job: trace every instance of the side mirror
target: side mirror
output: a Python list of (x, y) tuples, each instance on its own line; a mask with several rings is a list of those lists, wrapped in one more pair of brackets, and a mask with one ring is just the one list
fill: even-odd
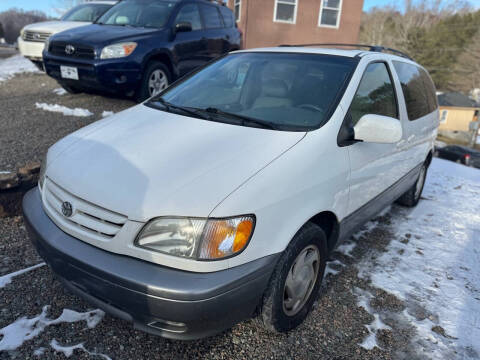
[(401, 140), (402, 136), (402, 129), (400, 120), (389, 117), (378, 115), (368, 114), (363, 116), (362, 116), (354, 128), (354, 139), (359, 141), (375, 143), (395, 143)]
[(180, 22), (175, 25), (175, 31), (176, 33), (181, 32), (191, 32), (192, 30), (192, 24), (189, 22)]

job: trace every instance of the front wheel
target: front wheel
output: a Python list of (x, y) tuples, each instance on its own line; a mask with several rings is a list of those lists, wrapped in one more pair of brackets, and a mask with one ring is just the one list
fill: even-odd
[(137, 102), (141, 102), (147, 99), (160, 93), (164, 90), (170, 85), (171, 81), (171, 75), (169, 69), (161, 62), (156, 61), (152, 61), (146, 68), (142, 78), (142, 80), (136, 94), (136, 98)]
[(427, 165), (424, 163), (421, 168), (417, 180), (413, 186), (396, 201), (403, 206), (412, 207), (417, 205), (420, 199), (424, 186), (426, 178), (427, 172)]
[(327, 255), (327, 243), (325, 234), (321, 228), (314, 224), (308, 223), (298, 232), (282, 255), (276, 267), (264, 296), (260, 316), (260, 320), (267, 329), (276, 332), (286, 332), (300, 325), (308, 314), (316, 298), (325, 271)]

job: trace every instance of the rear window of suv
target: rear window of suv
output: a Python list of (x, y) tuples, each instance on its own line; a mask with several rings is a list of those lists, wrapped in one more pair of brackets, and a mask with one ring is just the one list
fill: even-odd
[(414, 65), (398, 61), (393, 61), (394, 66), (400, 80), (404, 97), (405, 99), (409, 120), (413, 121), (433, 112), (438, 108), (438, 103), (434, 84), (427, 72), (423, 69)]

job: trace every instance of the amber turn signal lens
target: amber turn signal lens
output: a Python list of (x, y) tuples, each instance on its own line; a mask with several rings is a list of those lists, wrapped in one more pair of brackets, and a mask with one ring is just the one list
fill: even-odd
[(124, 46), (123, 44), (124, 52), (125, 52), (125, 56), (129, 56), (135, 49), (137, 46), (137, 44), (125, 44)]
[(199, 259), (219, 259), (231, 256), (243, 250), (247, 245), (253, 231), (254, 225), (254, 218), (250, 216), (244, 216), (242, 217), (229, 219), (215, 220), (209, 220), (204, 231), (202, 242), (199, 254)]

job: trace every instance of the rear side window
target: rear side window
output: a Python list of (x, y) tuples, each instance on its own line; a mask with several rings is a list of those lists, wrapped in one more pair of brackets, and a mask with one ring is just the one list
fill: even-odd
[(225, 23), (225, 27), (230, 28), (234, 26), (234, 20), (232, 11), (225, 6), (221, 6), (223, 7), (220, 7), (220, 11), (223, 17), (224, 23)]
[(223, 26), (222, 20), (221, 20), (219, 12), (215, 6), (202, 5), (202, 12), (206, 29), (211, 29), (222, 28)]
[(196, 4), (188, 4), (183, 7), (178, 14), (176, 20), (176, 24), (183, 22), (186, 22), (191, 23), (193, 31), (202, 29), (201, 19), (198, 7)]
[(411, 121), (416, 120), (436, 110), (438, 106), (435, 90), (433, 83), (426, 71), (414, 65), (398, 61), (393, 61), (394, 66), (400, 80), (407, 108), (408, 117)]
[(399, 119), (394, 88), (386, 63), (373, 63), (368, 65), (352, 102), (350, 109), (350, 113), (352, 117), (352, 124), (355, 125), (363, 115), (370, 114), (381, 115)]

